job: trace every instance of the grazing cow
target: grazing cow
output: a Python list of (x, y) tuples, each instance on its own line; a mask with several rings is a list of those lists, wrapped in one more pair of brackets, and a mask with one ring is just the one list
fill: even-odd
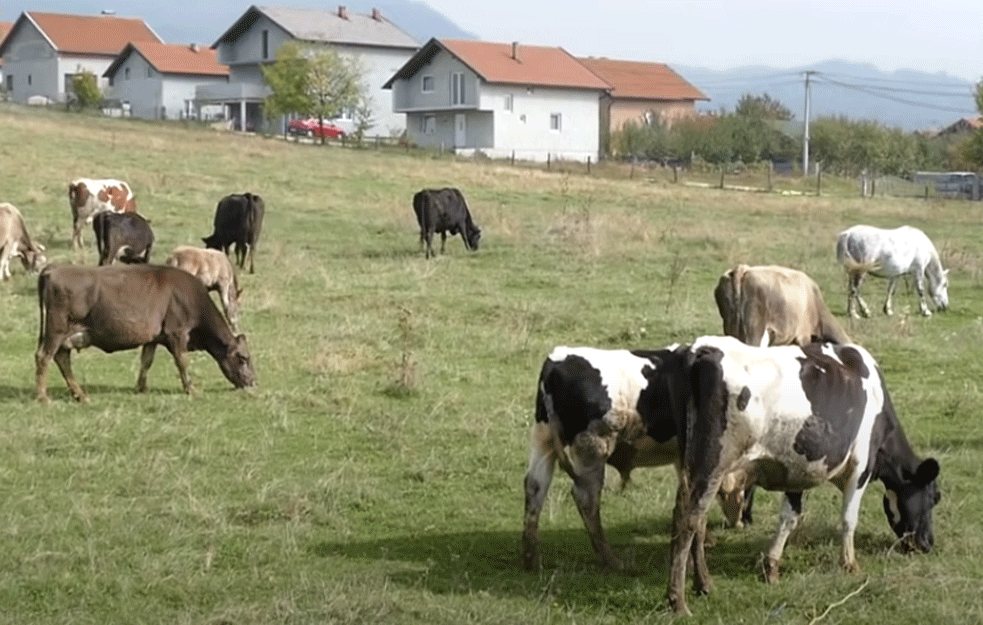
[(882, 229), (865, 225), (856, 225), (838, 234), (836, 244), (836, 256), (848, 275), (848, 291), (847, 314), (857, 318), (855, 304), (859, 304), (861, 315), (869, 318), (869, 308), (860, 294), (860, 288), (866, 273), (888, 279), (887, 294), (883, 309), (885, 315), (893, 315), (892, 300), (899, 278), (904, 275), (910, 275), (914, 282), (919, 301), (919, 310), (923, 316), (931, 315), (925, 296), (926, 286), (936, 308), (943, 311), (948, 308), (948, 270), (943, 269), (939, 255), (934, 245), (923, 231), (906, 225), (895, 229)]
[(214, 233), (203, 240), (207, 248), (221, 250), (227, 254), (230, 246), (234, 243), (237, 262), (240, 269), (244, 268), (245, 260), (248, 251), (250, 274), (254, 273), (254, 252), (261, 232), (265, 209), (265, 204), (261, 197), (248, 192), (243, 194), (231, 194), (221, 199), (217, 205), (214, 221)]
[(71, 370), (71, 350), (92, 346), (111, 352), (142, 347), (141, 364), (137, 385), (138, 392), (146, 391), (147, 372), (152, 363), (157, 345), (164, 345), (173, 356), (185, 391), (191, 393), (193, 388), (187, 372), (187, 351), (205, 350), (215, 359), (226, 378), (237, 388), (254, 386), (255, 376), (245, 337), (234, 335), (211, 299), (201, 281), (184, 271), (172, 267), (148, 265), (115, 265), (98, 267), (66, 266), (47, 266), (40, 274), (38, 284), (40, 315), (40, 330), (36, 358), (36, 396), (39, 401), (47, 401), (47, 370), (52, 358), (56, 362), (73, 397), (80, 402), (87, 398)]
[(692, 550), (695, 590), (699, 595), (712, 590), (703, 547), (707, 511), (715, 493), (726, 476), (741, 475), (744, 482), (785, 493), (778, 530), (762, 565), (765, 581), (776, 582), (784, 546), (802, 511), (802, 492), (830, 481), (843, 492), (841, 565), (850, 572), (859, 570), (854, 549), (854, 534), (864, 491), (871, 480), (880, 480), (885, 488), (883, 506), (890, 525), (904, 548), (928, 552), (934, 544), (932, 512), (940, 497), (936, 482), (940, 465), (932, 458), (920, 460), (914, 452), (896, 414), (877, 362), (860, 346), (825, 343), (761, 348), (747, 345), (731, 337), (703, 337), (690, 347), (692, 363), (686, 375), (675, 383), (681, 394), (688, 394), (687, 409), (674, 411), (678, 431), (689, 433), (680, 443), (682, 464), (671, 548), (671, 567), (667, 595), (674, 612), (688, 614), (684, 587), (688, 561)]
[(124, 263), (149, 263), (155, 238), (149, 222), (136, 212), (118, 213), (104, 211), (95, 215), (92, 222), (99, 256), (99, 265), (107, 265), (119, 260)]
[(828, 308), (817, 284), (803, 272), (779, 266), (749, 266), (741, 264), (723, 274), (713, 294), (723, 323), (724, 333), (751, 345), (804, 345), (816, 341), (839, 343), (849, 343), (850, 339)]
[(222, 251), (186, 246), (178, 246), (170, 254), (164, 263), (188, 272), (200, 279), (209, 291), (218, 291), (225, 314), (231, 325), (234, 332), (238, 332), (238, 317), (239, 305), (242, 292), (235, 272), (227, 256)]
[[(723, 324), (724, 333), (750, 345), (805, 345), (815, 341), (822, 341), (843, 344), (851, 341), (827, 306), (818, 285), (805, 273), (793, 269), (777, 266), (749, 266), (740, 264), (722, 275), (714, 292), (714, 296)], [(752, 523), (753, 486), (744, 493), (741, 519), (737, 527)]]
[[(604, 534), (600, 517), (600, 499), (604, 481), (606, 462), (618, 470), (625, 485), (635, 467), (678, 465), (679, 458), (673, 409), (685, 410), (686, 397), (683, 389), (672, 384), (684, 374), (688, 356), (686, 348), (673, 347), (655, 351), (636, 351), (557, 347), (545, 360), (539, 378), (536, 401), (535, 422), (531, 429), (529, 465), (525, 480), (525, 524), (522, 543), (524, 566), (528, 569), (539, 569), (538, 520), (553, 477), (556, 461), (573, 478), (572, 493), (595, 551), (605, 565), (621, 569), (621, 562), (611, 548)], [(739, 500), (722, 492), (722, 506), (731, 524), (735, 524), (740, 513)]]
[(444, 253), (447, 234), (455, 235), (460, 233), (468, 251), (477, 251), (481, 234), (480, 229), (473, 221), (463, 194), (457, 188), (445, 188), (441, 189), (425, 189), (414, 194), (413, 207), (420, 229), (421, 248), (425, 243), (425, 258), (435, 256), (432, 247), (433, 233), (441, 233), (441, 253)]
[(14, 257), (20, 257), (25, 270), (30, 271), (39, 271), (46, 261), (43, 252), (45, 248), (40, 244), (33, 242), (28, 232), (22, 216), (16, 207), (8, 203), (0, 203), (0, 280), (10, 278), (10, 259)]
[(73, 217), (73, 232), (72, 241), (73, 249), (79, 249), (83, 246), (82, 235), (84, 224), (90, 223), (96, 214), (105, 211), (121, 213), (126, 212), (135, 212), (136, 208), (134, 196), (128, 184), (120, 180), (110, 179), (97, 180), (81, 178), (71, 182), (68, 191), (69, 201)]

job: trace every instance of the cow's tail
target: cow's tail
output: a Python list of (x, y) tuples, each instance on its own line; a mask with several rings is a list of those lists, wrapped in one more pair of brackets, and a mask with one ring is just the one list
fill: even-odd
[(740, 329), (744, 327), (744, 310), (741, 304), (743, 300), (742, 295), (742, 286), (748, 266), (744, 264), (740, 264), (725, 272), (719, 281), (714, 293), (715, 298), (722, 321), (724, 334), (741, 338)]
[(50, 280), (48, 271), (45, 269), (40, 272), (38, 279), (39, 320), (39, 328), (38, 347), (40, 348), (43, 342), (46, 333), (47, 317), (48, 312), (46, 305), (48, 288)]
[(852, 342), (840, 323), (825, 303), (821, 295), (818, 295), (819, 309), (819, 317), (821, 336), (815, 337), (824, 342), (840, 344), (848, 344)]
[[(109, 222), (108, 215), (104, 212), (99, 212), (89, 218), (93, 220), (97, 250), (99, 256), (100, 264), (102, 263), (104, 253), (108, 252), (109, 243), (108, 238)], [(109, 259), (111, 263), (115, 259)]]

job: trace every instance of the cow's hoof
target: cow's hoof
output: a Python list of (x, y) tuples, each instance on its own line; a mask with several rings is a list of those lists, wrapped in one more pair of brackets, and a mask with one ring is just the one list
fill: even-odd
[(763, 581), (770, 584), (776, 584), (779, 580), (779, 565), (778, 561), (766, 556), (762, 563), (762, 573)]
[(51, 401), (49, 396), (46, 394), (42, 394), (44, 395), (37, 395), (35, 400), (39, 403), (44, 404), (50, 404)]
[(845, 572), (849, 574), (857, 574), (861, 572), (861, 569), (858, 563), (855, 561), (853, 562), (843, 563), (842, 567)]

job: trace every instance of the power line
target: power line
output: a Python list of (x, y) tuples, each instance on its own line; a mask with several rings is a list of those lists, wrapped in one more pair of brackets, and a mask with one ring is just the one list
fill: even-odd
[[(950, 107), (921, 101), (917, 101), (893, 96), (882, 92), (877, 88), (858, 85), (854, 85), (830, 79), (824, 74), (819, 73), (816, 77), (817, 81), (836, 86), (861, 92), (871, 96), (904, 104), (928, 109), (966, 114), (973, 112), (967, 108)], [(971, 96), (968, 93), (966, 97)]]

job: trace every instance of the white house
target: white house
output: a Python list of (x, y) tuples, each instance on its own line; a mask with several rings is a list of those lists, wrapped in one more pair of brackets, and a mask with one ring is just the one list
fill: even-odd
[[(237, 127), (241, 127), (241, 120), (246, 119), (245, 128), (258, 127), (262, 124), (261, 102), (269, 93), (260, 68), (274, 61), (277, 50), (285, 43), (292, 40), (329, 45), (340, 54), (356, 58), (364, 72), (364, 81), (372, 101), (373, 134), (400, 133), (404, 126), (404, 117), (393, 112), (389, 92), (383, 89), (384, 82), (413, 55), (419, 44), (376, 10), (369, 14), (350, 13), (343, 5), (335, 10), (260, 6), (251, 6), (211, 47), (217, 50), (218, 62), (229, 65), (229, 81), (227, 85), (200, 87), (197, 93), (198, 102), (222, 103), (229, 107)], [(347, 131), (351, 130), (351, 117), (337, 123)]]
[[(4, 40), (13, 25), (13, 22), (8, 22), (0, 21), (0, 43)], [(3, 69), (2, 65), (3, 61), (2, 57), (0, 57), (0, 87), (4, 87), (0, 91), (5, 90), (5, 84), (3, 81)]]
[(493, 158), (515, 157), (523, 160), (545, 161), (548, 157), (584, 161), (597, 160), (599, 151), (599, 100), (610, 86), (562, 48), (448, 39), (431, 39), (384, 84), (392, 89), (393, 111), (406, 114), (407, 137), (417, 145), (455, 150), (458, 154), (470, 154), (479, 151)]
[(72, 93), (74, 76), (83, 71), (90, 71), (99, 79), (100, 87), (108, 85), (101, 77), (122, 49), (131, 41), (162, 43), (161, 39), (142, 19), (117, 17), (113, 15), (83, 16), (30, 11), (21, 14), (0, 46), (0, 55), (4, 61), (4, 80), (9, 97), (18, 102), (26, 102), (33, 97), (62, 103)]
[(149, 119), (179, 119), (196, 118), (200, 116), (195, 100), (197, 87), (208, 84), (223, 85), (228, 82), (229, 68), (218, 63), (215, 50), (196, 44), (170, 44), (151, 42), (130, 42), (120, 53), (104, 73), (112, 89), (113, 98), (119, 100), (132, 116)]

